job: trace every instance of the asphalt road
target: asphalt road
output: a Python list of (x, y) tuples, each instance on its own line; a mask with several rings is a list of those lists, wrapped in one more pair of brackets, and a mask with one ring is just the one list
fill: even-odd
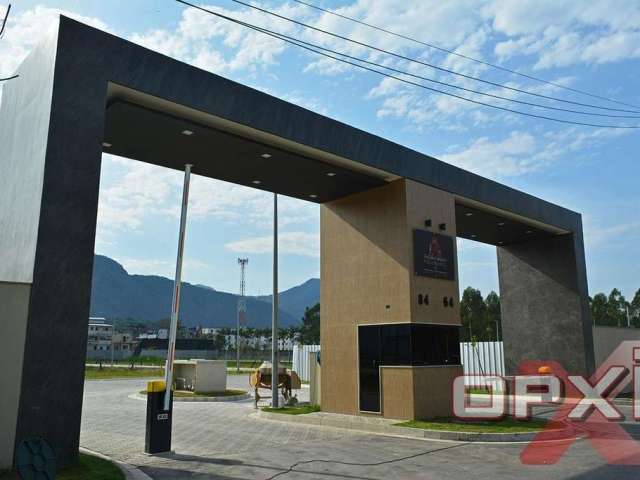
[[(176, 453), (162, 457), (144, 455), (145, 402), (129, 396), (145, 387), (145, 380), (86, 381), (81, 439), (82, 446), (138, 466), (154, 479), (268, 479), (276, 477), (283, 480), (340, 478), (369, 480), (414, 479), (569, 479), (574, 480), (599, 479), (640, 479), (640, 466), (607, 465), (585, 440), (574, 443), (556, 465), (524, 466), (520, 461), (521, 444), (478, 444), (415, 440), (375, 435), (323, 427), (259, 420), (249, 416), (253, 411), (251, 400), (237, 403), (175, 403), (174, 408), (173, 447)], [(229, 376), (229, 388), (245, 388), (246, 377)]]

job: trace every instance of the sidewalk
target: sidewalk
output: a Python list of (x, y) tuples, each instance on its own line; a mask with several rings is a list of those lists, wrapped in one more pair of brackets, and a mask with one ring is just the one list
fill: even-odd
[[(319, 412), (297, 415), (291, 415), (267, 412), (260, 410), (249, 416), (257, 419), (278, 422), (312, 425), (364, 432), (373, 434), (412, 439), (443, 440), (461, 442), (496, 442), (513, 443), (528, 442), (532, 440), (538, 432), (506, 433), (488, 433), (466, 432), (439, 430), (431, 430), (399, 426), (394, 425), (403, 421), (373, 416), (346, 415), (324, 412)], [(558, 429), (558, 440), (566, 440), (574, 437), (574, 432), (572, 428)]]

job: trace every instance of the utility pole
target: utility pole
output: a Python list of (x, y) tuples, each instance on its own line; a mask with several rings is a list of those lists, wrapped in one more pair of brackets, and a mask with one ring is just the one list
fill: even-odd
[(240, 339), (239, 335), (241, 324), (243, 327), (246, 323), (246, 309), (245, 286), (246, 288), (245, 279), (245, 270), (248, 263), (248, 258), (238, 258), (238, 263), (240, 266), (241, 273), (240, 280), (240, 294), (238, 299), (237, 310), (236, 346), (236, 367), (238, 374), (240, 370)]
[(115, 327), (114, 329), (115, 322), (114, 320), (114, 325), (112, 325), (111, 332), (111, 365), (113, 368), (114, 362), (114, 342), (113, 337), (114, 339), (114, 335)]
[(273, 286), (272, 309), (272, 376), (271, 374), (272, 404), (272, 408), (278, 408), (278, 381), (279, 373), (278, 350), (278, 216), (277, 193), (274, 193), (273, 216)]
[(188, 201), (189, 194), (190, 176), (192, 165), (186, 163), (184, 180), (179, 235), (175, 277), (172, 304), (172, 308), (170, 326), (168, 347), (165, 376), (165, 389), (164, 410), (168, 412), (170, 408), (173, 373), (173, 368), (175, 353), (175, 347), (177, 335), (177, 329), (180, 301), (181, 281), (186, 225)]

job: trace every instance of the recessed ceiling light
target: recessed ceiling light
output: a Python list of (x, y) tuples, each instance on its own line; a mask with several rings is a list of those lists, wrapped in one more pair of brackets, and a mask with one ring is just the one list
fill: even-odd
[(328, 172), (326, 175), (330, 177), (332, 177), (336, 176), (336, 173), (332, 172)]
[(532, 230), (528, 230), (524, 233), (529, 234), (533, 233), (533, 231)]
[(112, 144), (107, 142), (102, 142), (102, 146), (108, 148), (112, 147)]
[(261, 184), (261, 181), (259, 180), (253, 180), (252, 183), (257, 185)]
[(473, 213), (469, 212), (467, 212), (466, 214), (465, 212), (465, 216), (469, 217), (473, 215)]
[(505, 224), (505, 222), (500, 222), (499, 221), (498, 226), (504, 226)]
[(194, 132), (190, 130), (186, 129), (181, 132), (184, 135), (189, 136), (193, 135)]
[(266, 159), (271, 158), (272, 155), (268, 153), (265, 153), (261, 155), (261, 157)]
[(309, 197), (314, 199), (318, 197), (317, 196), (316, 194), (310, 194)]

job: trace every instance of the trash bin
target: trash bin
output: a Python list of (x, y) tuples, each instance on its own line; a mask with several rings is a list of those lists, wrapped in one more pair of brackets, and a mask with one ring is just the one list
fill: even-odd
[(173, 400), (173, 392), (171, 392), (171, 399), (169, 411), (164, 410), (164, 401), (166, 386), (164, 381), (153, 381), (147, 383), (147, 407), (146, 424), (145, 447), (145, 453), (152, 454), (167, 452), (171, 451), (172, 416)]

